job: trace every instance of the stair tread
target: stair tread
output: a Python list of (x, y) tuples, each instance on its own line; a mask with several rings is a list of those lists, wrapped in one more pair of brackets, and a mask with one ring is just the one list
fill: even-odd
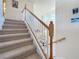
[(3, 29), (5, 30), (0, 30), (0, 35), (12, 34), (21, 33), (28, 33), (28, 29)]
[(20, 21), (12, 20), (7, 20), (4, 22), (23, 22), (25, 21), (21, 21), (19, 20)]
[(17, 22), (11, 21), (7, 21), (3, 23), (5, 24), (3, 25), (11, 25), (9, 24), (18, 25), (25, 25), (25, 23), (23, 22)]
[(20, 25), (12, 24), (14, 25), (8, 24), (3, 26), (14, 26), (12, 27), (17, 26), (22, 26), (27, 27), (24, 25)]
[(10, 34), (0, 35), (0, 37), (4, 37), (13, 36), (24, 35), (28, 35), (30, 33), (18, 33), (16, 34)]
[(1, 31), (10, 31), (21, 30), (29, 30), (27, 29), (2, 29), (4, 30), (0, 30)]
[(26, 39), (14, 40), (15, 41), (11, 40), (13, 41), (1, 42), (0, 44), (0, 48), (2, 48), (8, 46), (15, 44), (21, 43), (24, 42), (32, 41), (32, 39), (30, 38), (26, 38)]
[(35, 53), (25, 58), (26, 59), (41, 59), (37, 53)]
[(19, 20), (9, 19), (4, 20), (7, 21), (14, 21), (21, 22), (25, 22), (23, 20)]
[(29, 29), (2, 29), (4, 30), (0, 30), (1, 31), (25, 31)]
[(12, 57), (17, 56), (21, 54), (34, 49), (35, 47), (33, 45), (30, 45), (26, 46), (12, 50), (4, 53), (0, 54), (0, 58), (3, 59), (9, 58)]

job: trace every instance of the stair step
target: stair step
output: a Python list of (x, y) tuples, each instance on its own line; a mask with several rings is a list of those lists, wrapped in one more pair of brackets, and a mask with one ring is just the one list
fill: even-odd
[(27, 27), (23, 25), (3, 25), (6, 27), (18, 27), (16, 26), (23, 27)]
[(35, 47), (33, 45), (30, 45), (26, 46), (12, 50), (4, 53), (0, 54), (0, 59), (20, 59), (26, 56), (28, 56), (35, 52), (34, 49), (35, 51)]
[(0, 30), (0, 59), (42, 59), (40, 58), (39, 57), (36, 53), (35, 50), (36, 48), (33, 44), (33, 39), (32, 39), (30, 34), (28, 30), (26, 25), (25, 25), (24, 21), (20, 20), (16, 20), (6, 19), (3, 26), (3, 30)]
[(25, 26), (20, 25), (22, 26), (19, 25), (5, 25), (4, 24), (3, 29), (24, 29), (28, 27)]
[(0, 42), (4, 42), (8, 41), (21, 39), (28, 38), (30, 37), (30, 34), (28, 33), (19, 33), (17, 34), (12, 34), (0, 35)]
[(5, 19), (5, 23), (6, 21), (15, 22), (22, 22), (20, 23), (24, 22), (23, 23), (25, 22), (22, 20), (15, 20), (9, 19)]
[(33, 54), (23, 59), (41, 59), (37, 53)]
[(25, 24), (22, 20), (22, 22), (10, 21), (5, 21), (4, 24)]
[(25, 23), (21, 23), (11, 22), (4, 22), (4, 26), (7, 25), (11, 25), (22, 26), (26, 26)]
[(9, 34), (13, 34), (16, 33), (14, 34), (19, 33), (27, 33), (28, 31), (28, 29), (2, 29), (4, 30), (0, 30), (0, 35)]
[(26, 38), (28, 39), (23, 39), (11, 41), (4, 42), (0, 43), (0, 53), (1, 53), (12, 50), (12, 49), (16, 49), (16, 48), (28, 45), (33, 44), (33, 40), (30, 38)]

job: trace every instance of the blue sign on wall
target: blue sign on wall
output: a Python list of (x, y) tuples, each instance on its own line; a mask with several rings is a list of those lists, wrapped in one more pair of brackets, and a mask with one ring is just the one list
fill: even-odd
[(79, 18), (71, 18), (71, 23), (78, 22), (79, 22)]

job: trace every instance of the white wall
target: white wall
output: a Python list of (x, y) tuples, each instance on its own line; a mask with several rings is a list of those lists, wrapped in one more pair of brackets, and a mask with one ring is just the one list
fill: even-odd
[(58, 59), (62, 59), (60, 58), (65, 59), (79, 59), (79, 45), (78, 47), (79, 43), (79, 23), (71, 23), (71, 18), (75, 17), (79, 17), (79, 13), (75, 15), (72, 14), (72, 9), (78, 7), (79, 9), (79, 0), (60, 0), (62, 1), (56, 0), (56, 36), (55, 34), (56, 38), (57, 39), (58, 39), (62, 37), (66, 37), (66, 40), (57, 44), (56, 46), (57, 52), (56, 54)]
[(34, 2), (33, 10), (34, 14), (35, 14), (41, 19), (43, 19), (41, 18), (51, 12), (54, 13), (55, 12), (54, 8), (55, 10), (54, 0), (36, 0), (38, 1)]

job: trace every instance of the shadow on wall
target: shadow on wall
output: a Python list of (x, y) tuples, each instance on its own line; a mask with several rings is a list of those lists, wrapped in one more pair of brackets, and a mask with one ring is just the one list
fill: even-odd
[(2, 27), (4, 21), (4, 18), (2, 14), (2, 0), (0, 0), (0, 29), (1, 31)]

